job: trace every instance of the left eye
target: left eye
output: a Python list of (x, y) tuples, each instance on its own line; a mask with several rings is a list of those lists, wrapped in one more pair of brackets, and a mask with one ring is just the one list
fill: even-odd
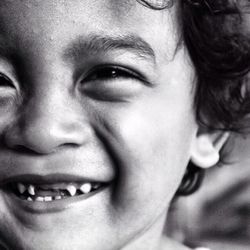
[(119, 78), (131, 78), (138, 79), (140, 78), (139, 74), (136, 73), (131, 70), (120, 67), (110, 66), (102, 66), (104, 67), (99, 67), (90, 72), (84, 80), (85, 82), (92, 81), (98, 81), (113, 80)]
[(91, 71), (81, 80), (82, 88), (87, 94), (95, 99), (99, 100), (108, 101), (123, 101), (127, 98), (134, 96), (140, 91), (143, 85), (143, 82), (146, 82), (142, 76), (138, 73), (132, 70), (118, 66), (111, 66), (103, 66), (95, 68)]
[(0, 87), (9, 87), (14, 88), (12, 81), (5, 75), (2, 73), (0, 73)]

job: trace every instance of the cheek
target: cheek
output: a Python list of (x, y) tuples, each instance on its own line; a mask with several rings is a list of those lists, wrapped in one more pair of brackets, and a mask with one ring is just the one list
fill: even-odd
[[(171, 92), (169, 90), (169, 94), (163, 98), (160, 91), (151, 97), (140, 98), (140, 101), (130, 104), (124, 108), (117, 108), (113, 107), (105, 118), (107, 123), (109, 123), (110, 130), (116, 143), (114, 147), (119, 162), (118, 171), (118, 181), (116, 191), (117, 204), (123, 207), (131, 210), (132, 207), (143, 209), (148, 209), (154, 213), (158, 209), (166, 209), (176, 190), (184, 173), (189, 160), (189, 151), (191, 143), (195, 133), (195, 124), (192, 107), (189, 96), (185, 94), (176, 94), (176, 101), (169, 97), (178, 89)], [(152, 205), (152, 199), (156, 201)]]
[[(181, 178), (189, 159), (189, 151), (192, 139), (194, 134), (190, 125), (190, 123), (184, 120), (182, 115), (174, 113), (169, 114), (152, 109), (150, 112), (140, 113), (133, 112), (131, 115), (123, 120), (121, 130), (122, 137), (124, 141), (124, 146), (130, 153), (130, 159), (133, 159), (132, 166), (129, 166), (133, 172), (138, 174), (142, 178), (145, 185), (149, 182), (153, 184), (158, 190), (163, 189), (170, 188), (178, 183)], [(128, 171), (127, 169), (123, 171)]]

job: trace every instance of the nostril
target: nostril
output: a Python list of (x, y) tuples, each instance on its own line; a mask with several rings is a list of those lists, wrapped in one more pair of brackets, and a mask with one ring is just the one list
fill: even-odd
[(64, 120), (57, 117), (55, 118), (51, 116), (49, 118), (46, 112), (46, 116), (42, 114), (40, 117), (36, 117), (31, 120), (26, 118), (25, 126), (23, 126), (21, 118), (16, 123), (9, 127), (7, 129), (3, 135), (4, 139), (3, 141), (6, 146), (10, 149), (20, 153), (32, 155), (45, 155), (55, 153), (59, 150), (63, 150), (65, 148), (76, 148), (86, 143), (90, 136), (92, 132), (90, 128), (86, 124), (79, 121), (75, 119), (71, 119), (67, 117)]
[[(21, 154), (32, 155), (42, 154), (53, 153), (52, 151), (50, 152), (45, 151), (43, 153), (40, 148), (40, 150), (38, 150), (27, 147), (23, 145), (16, 145), (12, 147), (12, 150), (14, 150), (19, 153)], [(60, 149), (61, 148), (77, 148), (79, 145), (72, 143), (64, 143), (66, 144), (59, 145), (54, 151), (55, 153), (55, 151)]]
[(25, 154), (30, 154), (28, 155), (32, 154), (35, 155), (33, 154), (37, 154), (36, 151), (33, 150), (29, 148), (22, 145), (16, 145), (12, 147), (12, 149), (20, 153)]

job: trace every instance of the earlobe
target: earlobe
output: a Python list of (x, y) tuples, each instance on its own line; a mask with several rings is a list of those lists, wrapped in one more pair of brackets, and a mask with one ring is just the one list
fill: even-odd
[(197, 166), (201, 168), (207, 168), (211, 167), (215, 165), (219, 162), (220, 156), (220, 151), (227, 140), (229, 136), (229, 132), (223, 132), (219, 131), (221, 132), (209, 133), (203, 133), (197, 134), (197, 135), (193, 143), (191, 150), (191, 162)]

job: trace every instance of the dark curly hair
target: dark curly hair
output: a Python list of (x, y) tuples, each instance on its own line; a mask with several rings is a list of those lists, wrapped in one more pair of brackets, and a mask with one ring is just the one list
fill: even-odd
[(246, 33), (243, 29), (242, 11), (244, 10), (237, 1), (231, 0), (185, 0), (181, 2), (182, 8), (182, 17), (183, 39), (188, 50), (191, 58), (196, 70), (197, 80), (197, 86), (195, 98), (195, 105), (198, 122), (208, 128), (227, 130), (238, 132), (244, 131), (245, 127), (244, 119), (250, 110), (250, 103), (249, 94), (245, 87), (246, 74), (250, 69), (250, 37), (247, 37)]
[[(243, 19), (243, 14), (247, 7), (242, 5), (242, 2), (249, 3), (249, 0), (180, 0), (180, 14), (182, 34), (181, 42), (185, 44), (196, 71), (196, 89), (194, 103), (197, 121), (204, 129), (211, 130), (223, 130), (241, 133), (246, 131), (247, 125), (246, 119), (250, 111), (250, 95), (247, 86), (247, 74), (250, 70), (250, 35), (244, 30)], [(187, 168), (187, 170), (177, 194), (182, 195), (187, 195), (193, 192), (200, 186), (204, 171), (190, 162)], [(158, 10), (170, 7), (174, 0), (137, 0), (149, 7)]]
[[(244, 132), (247, 127), (247, 123), (246, 118), (250, 111), (250, 97), (247, 85), (247, 74), (250, 70), (250, 38), (248, 33), (243, 29), (243, 13), (246, 9), (235, 0), (185, 0), (181, 2), (181, 8), (183, 39), (195, 67), (197, 79), (195, 99), (194, 103), (196, 112), (196, 116), (198, 123), (208, 129), (217, 130), (226, 130), (236, 132)], [(204, 171), (190, 162), (187, 168), (187, 171), (177, 192), (178, 195), (187, 195), (192, 193), (198, 189), (201, 184), (204, 175)]]

